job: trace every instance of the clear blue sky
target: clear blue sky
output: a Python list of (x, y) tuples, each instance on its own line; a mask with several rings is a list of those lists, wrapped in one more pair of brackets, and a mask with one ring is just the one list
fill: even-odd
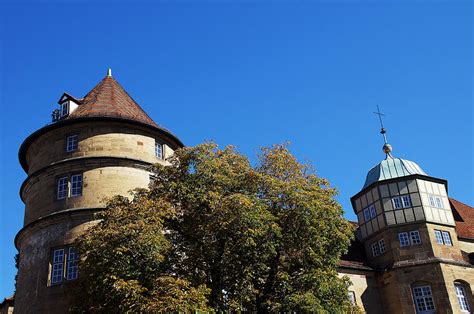
[(17, 192), (26, 176), (18, 163), (17, 154), (20, 144), (29, 134), (48, 123), (56, 102), (65, 90), (80, 98), (105, 76), (107, 67), (113, 68), (113, 75), (156, 122), (170, 129), (189, 146), (211, 139), (222, 145), (233, 144), (246, 155), (254, 156), (261, 146), (291, 141), (291, 149), (300, 160), (314, 162), (320, 176), (327, 177), (340, 192), (338, 197), (349, 219), (355, 219), (348, 199), (362, 188), (367, 170), (384, 158), (378, 122), (373, 112), (378, 104), (385, 113), (389, 140), (394, 148), (394, 155), (418, 162), (429, 175), (448, 179), (450, 196), (474, 205), (472, 79), (473, 63), (473, 8), (469, 1), (294, 1), (211, 1), (163, 2), (143, 1), (138, 4), (104, 1), (98, 4), (58, 1), (38, 1), (20, 4), (0, 4), (1, 60), (0, 67), (1, 137), (1, 167), (0, 180), (1, 206), (0, 299), (12, 293), (14, 278), (14, 236), (22, 226), (24, 208)]

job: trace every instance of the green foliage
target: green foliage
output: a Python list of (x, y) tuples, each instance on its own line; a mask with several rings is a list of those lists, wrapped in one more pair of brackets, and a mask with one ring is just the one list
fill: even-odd
[(171, 166), (157, 166), (154, 170), (156, 178), (148, 191), (138, 191), (132, 201), (117, 196), (100, 215), (101, 221), (79, 240), (83, 260), (81, 264), (80, 294), (82, 299), (77, 309), (85, 311), (101, 311), (115, 308), (123, 312), (160, 311), (223, 310), (272, 312), (281, 311), (312, 312), (321, 311), (338, 312), (351, 310), (347, 295), (348, 279), (338, 277), (336, 269), (340, 256), (348, 247), (352, 234), (352, 228), (342, 216), (342, 209), (334, 199), (336, 192), (325, 179), (319, 178), (312, 167), (298, 162), (284, 144), (262, 149), (257, 166), (252, 167), (248, 159), (230, 147), (220, 150), (213, 142), (177, 150), (170, 160)]

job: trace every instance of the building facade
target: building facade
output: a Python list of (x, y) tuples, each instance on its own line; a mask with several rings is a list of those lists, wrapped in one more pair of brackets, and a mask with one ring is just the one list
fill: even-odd
[(351, 198), (353, 209), (357, 216), (356, 237), (347, 255), (343, 257), (339, 272), (351, 278), (353, 285), (350, 289), (356, 304), (368, 313), (473, 313), (474, 261), (474, 208), (448, 197), (448, 184), (446, 180), (429, 176), (414, 162), (392, 156), (392, 147), (386, 143), (383, 148), (386, 158), (368, 172), (365, 183), (361, 191)]
[[(15, 237), (15, 244), (19, 252), (19, 265), (16, 296), (1, 303), (0, 310), (14, 306), (17, 313), (66, 313), (68, 308), (68, 283), (78, 277), (78, 255), (72, 244), (75, 238), (94, 223), (94, 213), (103, 209), (107, 198), (116, 195), (130, 196), (130, 190), (148, 186), (150, 178), (149, 166), (156, 163), (168, 164), (165, 159), (184, 144), (177, 137), (154, 122), (114, 79), (109, 71), (108, 75), (81, 99), (64, 93), (58, 102), (59, 108), (52, 113), (53, 122), (30, 135), (23, 143), (19, 152), (20, 164), (28, 175), (21, 187), (20, 195), (25, 204), (24, 226)], [(448, 197), (448, 184), (446, 180), (429, 176), (416, 163), (392, 156), (391, 147), (386, 143), (384, 150), (386, 158), (369, 171), (363, 189), (350, 199), (358, 220), (354, 223), (356, 238), (340, 263), (339, 274), (351, 278), (350, 296), (355, 304), (368, 313), (469, 313), (474, 309), (472, 290), (474, 283), (474, 208)]]
[(94, 223), (94, 213), (105, 207), (105, 198), (117, 195), (130, 196), (130, 191), (136, 188), (147, 188), (150, 178), (149, 166), (156, 163), (166, 164), (166, 157), (171, 155), (175, 149), (183, 146), (182, 142), (169, 131), (157, 125), (124, 90), (111, 75), (110, 70), (108, 75), (83, 98), (76, 98), (66, 93), (59, 99), (59, 108), (53, 112), (53, 122), (30, 135), (23, 143), (19, 152), (20, 163), (28, 176), (20, 188), (20, 195), (25, 204), (24, 226), (15, 237), (15, 244), (19, 252), (19, 262), (15, 303), (15, 313), (67, 313), (68, 283), (78, 276), (78, 255), (71, 243), (86, 228)]

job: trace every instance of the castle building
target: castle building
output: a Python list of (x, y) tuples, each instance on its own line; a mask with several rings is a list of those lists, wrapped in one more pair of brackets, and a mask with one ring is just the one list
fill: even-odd
[[(25, 204), (24, 227), (16, 234), (15, 243), (19, 253), (16, 297), (7, 299), (0, 305), (0, 313), (10, 311), (14, 302), (15, 313), (66, 313), (68, 308), (68, 284), (79, 276), (78, 255), (72, 244), (75, 238), (94, 222), (93, 214), (105, 207), (105, 198), (117, 195), (130, 196), (130, 191), (138, 187), (146, 188), (150, 180), (150, 165), (157, 163), (167, 164), (166, 160), (176, 149), (185, 146), (176, 136), (153, 121), (114, 79), (109, 69), (107, 76), (82, 98), (76, 98), (66, 93), (61, 96), (58, 109), (52, 113), (53, 122), (30, 135), (22, 144), (19, 153), (20, 164), (28, 175), (20, 189), (20, 195)], [(353, 303), (368, 313), (468, 313), (474, 310), (473, 294), (474, 274), (474, 208), (448, 197), (448, 181), (429, 176), (417, 163), (392, 156), (392, 146), (384, 144), (385, 159), (369, 171), (362, 189), (350, 199), (358, 221), (354, 223), (356, 236), (347, 253), (340, 262), (339, 274), (348, 276), (352, 282), (349, 294)]]
[(93, 220), (93, 214), (105, 207), (105, 198), (117, 195), (130, 196), (129, 191), (139, 187), (147, 188), (150, 178), (149, 166), (156, 163), (166, 164), (166, 157), (171, 155), (176, 148), (183, 147), (183, 143), (169, 131), (157, 125), (113, 78), (110, 69), (108, 75), (83, 98), (76, 98), (66, 93), (61, 96), (58, 109), (53, 112), (53, 122), (30, 135), (22, 144), (19, 153), (20, 164), (28, 175), (20, 189), (20, 195), (25, 205), (24, 226), (15, 237), (15, 244), (19, 252), (19, 265), (15, 298), (15, 313), (67, 313), (68, 283), (78, 277), (78, 255), (71, 243)]
[(353, 283), (350, 289), (350, 295), (354, 303), (369, 313), (472, 313), (474, 309), (472, 289), (474, 285), (474, 208), (448, 197), (448, 184), (446, 180), (429, 176), (417, 163), (392, 156), (392, 147), (386, 143), (385, 131), (382, 126), (385, 142), (384, 148), (385, 158), (368, 172), (365, 182), (361, 190), (350, 199), (357, 218), (356, 228), (356, 238), (341, 262), (339, 270), (340, 274), (349, 276)]

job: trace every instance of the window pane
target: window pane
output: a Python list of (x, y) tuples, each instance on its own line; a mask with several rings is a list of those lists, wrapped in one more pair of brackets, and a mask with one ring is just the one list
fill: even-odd
[(436, 207), (435, 200), (434, 202), (434, 197), (433, 195), (429, 195), (428, 197), (430, 206), (435, 207)]
[(419, 231), (412, 231), (410, 232), (410, 236), (411, 244), (414, 245), (421, 244), (421, 240), (420, 236)]
[(378, 243), (376, 242), (377, 243), (373, 243), (372, 246), (372, 252), (374, 257), (378, 256), (379, 254), (380, 256), (380, 249)]
[(424, 286), (420, 287), (414, 287), (412, 290), (416, 308), (417, 312), (420, 313), (424, 312), (425, 313), (434, 313), (435, 308), (434, 303), (432, 296), (431, 289), (429, 286)]
[(449, 232), (443, 231), (442, 232), (443, 240), (445, 245), (451, 246), (452, 244)]
[(63, 178), (58, 179), (57, 186), (57, 199), (62, 199), (67, 197), (68, 193), (68, 179), (67, 177), (63, 177)]
[(80, 175), (72, 175), (71, 178), (71, 196), (77, 196), (82, 195), (82, 174), (78, 174)]
[(436, 203), (436, 206), (439, 208), (443, 208), (443, 206), (442, 201), (440, 197), (436, 197), (435, 199)]
[(53, 257), (51, 273), (51, 283), (53, 284), (62, 282), (63, 274), (64, 253), (64, 249), (58, 249), (53, 251)]
[(459, 304), (460, 308), (462, 311), (469, 312), (469, 306), (466, 297), (466, 291), (464, 287), (460, 284), (455, 284), (455, 288), (456, 294)]
[(411, 199), (409, 195), (406, 195), (402, 196), (403, 207), (405, 208), (407, 207), (411, 207)]
[(163, 145), (160, 143), (155, 141), (155, 153), (156, 157), (160, 158), (158, 159), (163, 159)]
[(374, 205), (371, 205), (369, 208), (370, 212), (370, 216), (371, 218), (375, 218), (376, 216), (376, 210)]
[(369, 221), (370, 219), (370, 213), (368, 208), (366, 208), (363, 210), (365, 222)]
[(402, 206), (401, 202), (400, 197), (395, 197), (393, 198), (392, 199), (393, 206), (395, 209), (399, 209), (403, 207)]
[(384, 253), (386, 250), (384, 239), (380, 239), (382, 240), (379, 240), (379, 247), (380, 253)]
[(405, 247), (410, 245), (410, 240), (409, 242), (408, 234), (407, 232), (403, 232), (398, 234), (400, 245), (401, 247)]
[(77, 150), (78, 144), (77, 135), (71, 135), (73, 136), (68, 136), (67, 139), (66, 151), (68, 152), (72, 152)]
[(442, 238), (441, 231), (437, 230), (435, 230), (435, 234), (436, 242), (439, 244), (443, 244), (443, 240)]
[(67, 265), (67, 280), (72, 280), (77, 279), (78, 273), (78, 261), (79, 257), (77, 252), (74, 248), (70, 247), (69, 250)]

